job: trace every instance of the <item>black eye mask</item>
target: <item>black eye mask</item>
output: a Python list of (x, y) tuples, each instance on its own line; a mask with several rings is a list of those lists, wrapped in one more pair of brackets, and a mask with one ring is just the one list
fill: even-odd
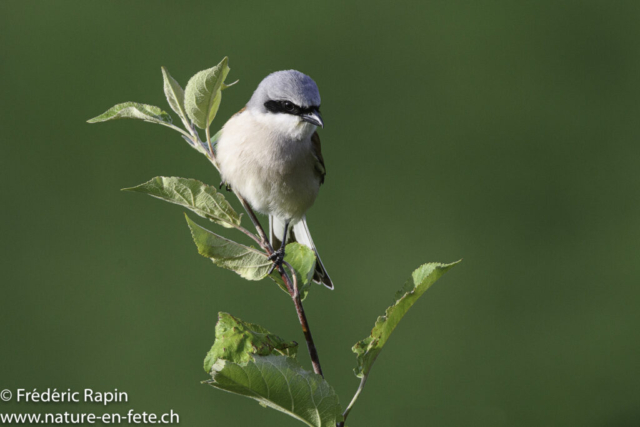
[(320, 106), (312, 106), (305, 108), (303, 108), (289, 101), (283, 100), (271, 100), (264, 104), (265, 108), (270, 112), (275, 113), (282, 113), (294, 115), (299, 115), (308, 114), (319, 110)]

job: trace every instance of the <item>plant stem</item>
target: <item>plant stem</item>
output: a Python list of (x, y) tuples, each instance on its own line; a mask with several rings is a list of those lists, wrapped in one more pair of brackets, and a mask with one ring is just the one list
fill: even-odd
[(249, 237), (253, 240), (259, 245), (262, 246), (262, 244), (259, 238), (255, 236), (255, 235), (245, 228), (241, 226), (236, 226), (234, 225), (235, 228), (243, 233)]
[(209, 149), (210, 154), (210, 158), (215, 162), (215, 157), (214, 153), (210, 136), (210, 130), (208, 126), (205, 131), (206, 135), (207, 142)]
[(315, 373), (324, 377), (319, 360), (319, 356), (312, 337), (300, 295), (295, 272), (291, 266), (287, 263), (286, 263), (290, 270), (293, 278), (293, 289), (290, 293), (295, 305), (298, 316), (305, 338), (313, 367)]
[(344, 427), (344, 423), (346, 422), (346, 419), (352, 408), (354, 404), (358, 398), (364, 387), (366, 383), (368, 377), (368, 373), (362, 377), (362, 378), (359, 386), (354, 396), (346, 409), (343, 414), (343, 421), (337, 424), (337, 427)]
[(269, 256), (273, 253), (273, 249), (269, 243), (269, 239), (267, 237), (255, 213), (250, 206), (244, 199), (243, 197), (234, 191), (234, 193), (244, 208), (251, 220), (259, 235), (262, 242), (261, 246), (267, 251)]
[(318, 353), (313, 340), (302, 302), (299, 295), (293, 297), (293, 299), (301, 326), (306, 340), (309, 353), (313, 367), (315, 373), (323, 377), (324, 377), (320, 363)]

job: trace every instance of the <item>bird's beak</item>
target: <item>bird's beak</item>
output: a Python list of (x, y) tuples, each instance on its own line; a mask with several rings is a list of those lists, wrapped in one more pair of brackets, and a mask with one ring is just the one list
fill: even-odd
[(316, 126), (324, 127), (324, 123), (319, 111), (318, 110), (314, 110), (310, 112), (302, 115), (301, 114), (301, 119)]

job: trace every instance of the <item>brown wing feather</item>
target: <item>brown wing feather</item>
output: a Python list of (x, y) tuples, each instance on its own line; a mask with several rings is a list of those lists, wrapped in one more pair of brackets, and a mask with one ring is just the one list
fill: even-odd
[(246, 110), (246, 106), (244, 107), (232, 116), (233, 117), (234, 117), (239, 114)]
[(313, 153), (317, 160), (316, 169), (320, 175), (321, 184), (323, 184), (325, 179), (326, 171), (325, 165), (321, 150), (321, 143), (319, 135), (316, 130), (311, 138)]

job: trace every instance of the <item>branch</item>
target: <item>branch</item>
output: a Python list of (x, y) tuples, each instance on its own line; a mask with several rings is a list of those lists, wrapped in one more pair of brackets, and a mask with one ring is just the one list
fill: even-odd
[(234, 229), (235, 228), (243, 233), (249, 237), (253, 240), (259, 245), (262, 246), (261, 240), (252, 233), (245, 228), (241, 226), (237, 225), (239, 226), (234, 225)]
[(318, 353), (313, 340), (300, 295), (297, 283), (297, 278), (293, 269), (288, 263), (286, 263), (290, 270), (293, 278), (293, 292), (291, 295), (295, 305), (298, 316), (305, 338), (313, 367), (315, 373), (324, 377), (321, 367)]
[(232, 190), (244, 208), (251, 220), (258, 233), (261, 240), (262, 240), (261, 246), (266, 252), (270, 257), (274, 251), (270, 244), (268, 239), (255, 213), (250, 206), (244, 199), (241, 195), (236, 192)]

